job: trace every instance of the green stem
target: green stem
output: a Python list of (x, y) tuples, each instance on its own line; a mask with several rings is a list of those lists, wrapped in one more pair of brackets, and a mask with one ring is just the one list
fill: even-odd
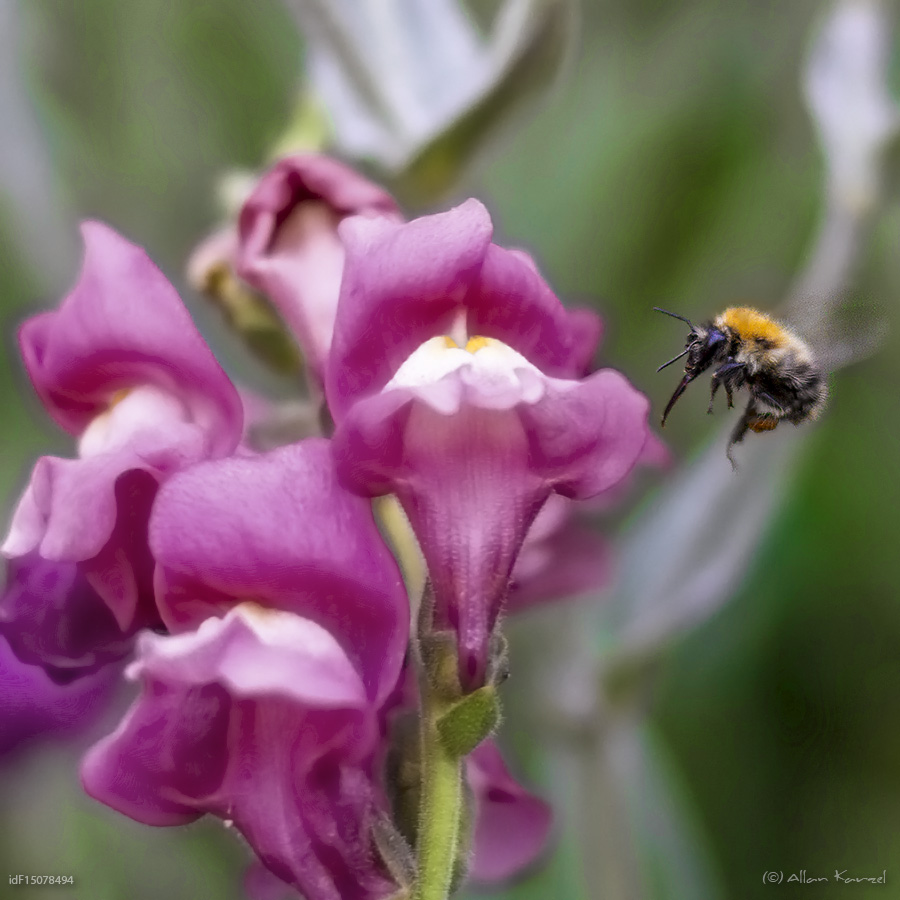
[(438, 736), (437, 721), (442, 711), (442, 705), (424, 671), (420, 680), (422, 700), (421, 737), (422, 763), (421, 803), (417, 844), (418, 864), (418, 879), (414, 894), (415, 900), (447, 900), (453, 883), (458, 854), (464, 802), (462, 782), (462, 757), (449, 755)]

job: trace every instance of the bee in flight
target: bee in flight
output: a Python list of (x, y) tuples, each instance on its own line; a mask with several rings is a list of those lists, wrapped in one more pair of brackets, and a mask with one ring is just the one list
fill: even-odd
[(818, 416), (824, 406), (827, 394), (825, 373), (817, 364), (809, 346), (790, 330), (763, 313), (748, 307), (730, 307), (710, 321), (696, 326), (684, 317), (659, 308), (653, 309), (683, 321), (691, 328), (684, 351), (658, 368), (658, 372), (687, 355), (683, 377), (664, 410), (661, 423), (663, 427), (669, 413), (690, 382), (709, 368), (714, 367), (708, 413), (713, 413), (713, 401), (720, 386), (724, 388), (729, 408), (733, 408), (733, 393), (745, 385), (749, 389), (750, 399), (729, 440), (727, 456), (733, 467), (732, 447), (743, 439), (747, 431), (761, 432), (774, 430), (783, 418), (795, 425)]

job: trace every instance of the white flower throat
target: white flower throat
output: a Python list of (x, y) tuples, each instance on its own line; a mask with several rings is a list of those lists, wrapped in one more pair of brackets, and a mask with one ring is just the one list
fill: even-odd
[(463, 381), (483, 396), (501, 393), (506, 394), (512, 389), (524, 390), (522, 401), (534, 403), (543, 395), (543, 374), (523, 356), (503, 342), (490, 337), (459, 335), (454, 328), (454, 334), (431, 338), (418, 347), (398, 369), (383, 390), (424, 387), (433, 384), (457, 371)]

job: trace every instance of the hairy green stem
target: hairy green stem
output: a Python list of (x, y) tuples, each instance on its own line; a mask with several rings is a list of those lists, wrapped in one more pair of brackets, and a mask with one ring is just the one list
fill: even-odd
[(417, 850), (418, 862), (418, 878), (414, 894), (415, 900), (447, 900), (451, 889), (457, 864), (464, 803), (462, 780), (462, 758), (448, 753), (439, 736), (437, 722), (442, 712), (442, 704), (424, 672), (420, 680), (422, 711), (421, 726), (422, 778)]

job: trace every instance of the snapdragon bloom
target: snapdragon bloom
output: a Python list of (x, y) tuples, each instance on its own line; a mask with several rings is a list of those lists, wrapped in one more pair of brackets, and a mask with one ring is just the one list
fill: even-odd
[[(399, 890), (378, 854), (374, 834), (388, 822), (387, 787), (380, 780), (388, 703), (409, 671), (404, 668), (410, 613), (397, 566), (378, 534), (368, 503), (338, 485), (327, 440), (311, 439), (263, 454), (202, 463), (172, 477), (160, 490), (151, 521), (151, 546), (158, 566), (156, 582), (161, 612), (173, 636), (144, 634), (128, 676), (142, 683), (142, 694), (117, 731), (94, 747), (83, 766), (84, 787), (97, 799), (148, 825), (182, 824), (208, 812), (235, 824), (270, 872), (312, 900), (342, 897), (378, 900)], [(480, 881), (508, 877), (533, 860), (547, 843), (550, 809), (511, 779), (494, 747), (487, 746), (472, 757), (467, 768), (475, 797), (476, 828), (473, 873)]]
[(269, 870), (313, 900), (381, 900), (397, 890), (376, 850), (374, 829), (389, 818), (373, 770), (381, 747), (380, 706), (397, 685), (409, 638), (409, 607), (399, 570), (378, 532), (369, 503), (338, 485), (327, 440), (311, 439), (265, 453), (204, 462), (174, 476), (160, 489), (150, 524), (150, 542), (156, 562), (156, 589), (161, 615), (172, 636), (144, 635), (129, 673), (144, 689), (129, 717), (88, 755), (82, 775), (90, 795), (148, 824), (179, 824), (209, 813), (234, 823)]
[[(78, 567), (78, 577), (72, 574), (73, 603), (55, 602), (60, 614), (43, 616), (44, 647), (58, 659), (52, 665), (63, 669), (64, 640), (53, 650), (53, 631), (62, 636), (84, 631), (84, 616), (97, 621), (105, 615), (88, 596), (82, 578), (114, 617), (118, 632), (111, 635), (105, 625), (97, 631), (97, 664), (109, 656), (109, 648), (142, 627), (158, 624), (152, 592), (153, 562), (146, 542), (149, 512), (160, 482), (198, 460), (229, 455), (241, 440), (242, 412), (239, 395), (194, 326), (177, 293), (144, 252), (101, 223), (87, 221), (82, 227), (86, 253), (78, 282), (57, 310), (32, 317), (20, 329), (20, 345), (27, 372), (46, 409), (58, 424), (79, 440), (76, 459), (40, 458), (16, 510), (2, 552), (32, 570), (39, 560)], [(34, 626), (33, 618), (12, 616), (6, 597), (3, 630), (15, 646), (14, 630)], [(13, 585), (19, 582), (21, 569), (13, 572)], [(20, 600), (27, 587), (19, 586), (16, 595)]]
[(471, 200), (448, 212), (401, 224), (382, 219), (349, 218), (339, 229), (347, 253), (327, 377), (327, 400), (337, 425), (333, 445), (340, 475), (349, 488), (368, 496), (396, 493), (420, 542), (434, 591), (434, 629), (455, 631), (458, 640), (460, 681), (470, 690), (483, 682), (487, 671), (490, 638), (507, 593), (512, 568), (531, 523), (551, 493), (581, 499), (598, 495), (620, 482), (636, 463), (648, 438), (646, 400), (617, 372), (605, 369), (581, 379), (597, 339), (584, 313), (565, 310), (526, 255), (493, 245), (491, 220), (481, 203)]
[[(560, 588), (559, 578), (543, 579), (567, 530), (573, 500), (595, 497), (619, 486), (650, 445), (646, 400), (616, 371), (589, 371), (600, 328), (595, 314), (564, 309), (527, 255), (495, 246), (489, 215), (478, 202), (403, 224), (390, 196), (334, 161), (306, 156), (283, 161), (263, 178), (246, 204), (229, 250), (237, 275), (271, 298), (298, 337), (336, 425), (334, 441), (311, 437), (261, 454), (242, 443), (242, 400), (194, 328), (172, 287), (140, 250), (96, 222), (85, 225), (86, 258), (79, 282), (58, 311), (33, 318), (22, 328), (22, 349), (33, 384), (53, 417), (79, 439), (77, 460), (40, 459), (16, 513), (3, 551), (11, 558), (0, 628), (21, 658), (38, 662), (60, 683), (91, 672), (130, 652), (136, 631), (146, 626), (127, 674), (141, 692), (117, 730), (94, 746), (81, 767), (85, 788), (94, 798), (148, 825), (179, 825), (209, 813), (236, 827), (271, 877), (310, 900), (383, 900), (404, 894), (414, 877), (410, 854), (391, 815), (387, 760), (405, 747), (392, 741), (393, 715), (431, 715), (410, 677), (410, 604), (398, 568), (375, 523), (369, 497), (396, 494), (426, 557), (434, 604), (422, 621), (421, 650), (432, 631), (452, 635), (458, 649), (458, 688), (470, 693), (494, 677), (497, 621), (510, 590), (520, 603)], [(472, 799), (471, 877), (493, 882), (517, 874), (544, 850), (551, 827), (550, 807), (515, 782), (489, 738), (470, 752), (463, 767)], [(607, 568), (583, 541), (565, 590), (598, 582)], [(529, 550), (519, 553), (535, 521)]]
[(401, 217), (395, 201), (387, 192), (337, 160), (316, 154), (297, 154), (280, 159), (257, 181), (241, 209), (237, 226), (228, 226), (201, 245), (193, 255), (189, 267), (192, 281), (202, 289), (229, 270), (272, 302), (296, 338), (304, 354), (313, 383), (320, 385), (331, 341), (344, 260), (344, 250), (337, 225), (349, 215), (384, 216), (397, 221)]
[(267, 868), (310, 900), (383, 900), (398, 890), (378, 856), (371, 830), (382, 813), (370, 773), (379, 737), (376, 714), (358, 672), (333, 636), (321, 626), (294, 614), (242, 603), (220, 618), (207, 618), (196, 631), (165, 637), (146, 633), (140, 638), (138, 655), (127, 674), (142, 683), (141, 695), (116, 732), (91, 748), (82, 766), (82, 779), (88, 794), (143, 823), (160, 826), (186, 824), (210, 812), (240, 830)]

